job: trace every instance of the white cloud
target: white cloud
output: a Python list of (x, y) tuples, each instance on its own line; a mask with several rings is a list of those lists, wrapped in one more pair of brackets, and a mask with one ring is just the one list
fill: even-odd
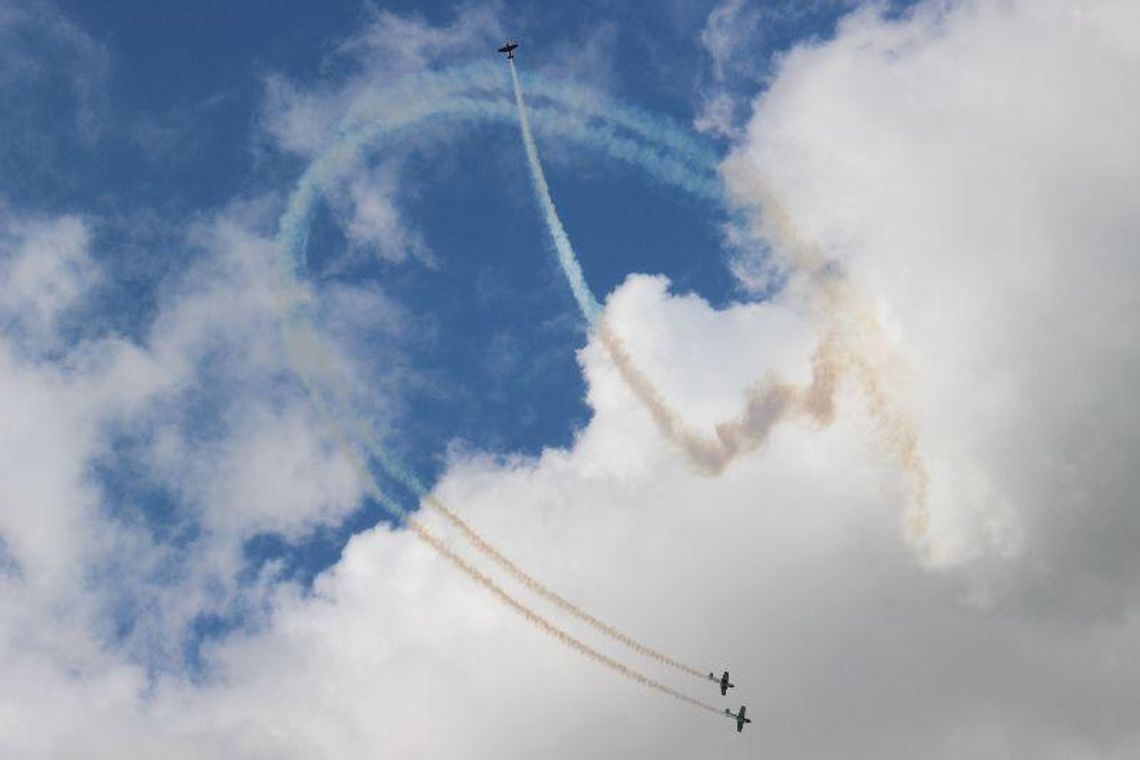
[(701, 108), (694, 120), (696, 130), (736, 140), (742, 137), (744, 123), (749, 115), (747, 108), (752, 94), (770, 76), (776, 55), (791, 44), (803, 44), (806, 26), (826, 17), (839, 14), (857, 3), (852, 0), (800, 0), (796, 2), (749, 3), (744, 0), (724, 0), (709, 13), (700, 34), (700, 42), (708, 57), (708, 71), (703, 73), (700, 86)]
[(705, 95), (701, 111), (693, 122), (696, 129), (725, 136), (736, 136), (738, 98), (727, 91), (730, 79), (744, 72), (755, 72), (757, 51), (747, 52), (749, 47), (756, 42), (757, 28), (761, 21), (761, 9), (739, 0), (726, 0), (711, 11), (700, 36), (701, 42), (709, 56), (711, 85)]
[(333, 192), (333, 200), (349, 243), (354, 247), (395, 263), (400, 263), (412, 258), (431, 264), (435, 262), (430, 250), (420, 233), (406, 224), (399, 205), (400, 199), (409, 196), (409, 183), (401, 179), (401, 168), (396, 161), (389, 161), (374, 168), (361, 167), (350, 173), (344, 187)]
[[(296, 541), (318, 526), (341, 521), (357, 505), (360, 483), (292, 382), (279, 345), (269, 243), (252, 232), (260, 207), (238, 206), (190, 234), (202, 253), (198, 263), (174, 283), (160, 287), (164, 303), (140, 342), (102, 331), (92, 318), (77, 341), (50, 332), (99, 282), (85, 226), (73, 218), (25, 218), (13, 212), (6, 217), (2, 237), (12, 245), (3, 266), (9, 331), (0, 342), (0, 442), (6, 453), (0, 464), (0, 522), (8, 628), (0, 633), (0, 648), (13, 659), (29, 646), (82, 673), (101, 659), (127, 658), (162, 668), (178, 663), (188, 622), (202, 612), (223, 612), (244, 593), (237, 586), (242, 542), (257, 532), (275, 532)], [(167, 541), (189, 526), (185, 545)], [(170, 506), (155, 502), (168, 491)], [(126, 633), (115, 631), (128, 620)]]
[(352, 103), (369, 90), (383, 90), (402, 75), (439, 67), (473, 51), (485, 52), (488, 41), (502, 37), (501, 25), (495, 13), (487, 7), (471, 5), (459, 10), (449, 25), (434, 25), (417, 16), (402, 16), (385, 10), (376, 12), (362, 30), (340, 44), (327, 61), (351, 72), (346, 78), (310, 88), (299, 87), (283, 77), (273, 75), (267, 79), (267, 96), (263, 114), (263, 126), (278, 148), (311, 157), (334, 137), (334, 128)]
[[(387, 91), (397, 85), (402, 76), (441, 67), (476, 51), (485, 52), (490, 41), (502, 37), (500, 21), (493, 7), (472, 5), (459, 9), (448, 25), (434, 25), (419, 16), (402, 16), (385, 10), (373, 11), (364, 28), (337, 46), (325, 63), (349, 74), (310, 87), (300, 86), (280, 75), (267, 76), (261, 122), (267, 143), (273, 149), (312, 158), (336, 139), (338, 129), (354, 104), (373, 96), (383, 102), (377, 106), (381, 112), (395, 104), (383, 101)], [(430, 265), (437, 264), (428, 246), (404, 210), (404, 201), (414, 186), (412, 178), (401, 176), (403, 151), (395, 149), (386, 161), (376, 166), (363, 160), (341, 177), (339, 186), (326, 188), (352, 247), (398, 263), (409, 259)]]
[[(756, 721), (744, 735), (684, 705), (652, 695), (556, 644), (503, 607), (406, 533), (377, 530), (358, 536), (308, 599), (282, 590), (271, 631), (223, 644), (211, 651), (218, 685), (194, 692), (168, 691), (198, 730), (242, 731), (260, 741), (248, 756), (414, 754), (424, 757), (479, 756), (716, 756), (742, 751), (829, 758), (840, 748), (853, 757), (897, 756), (919, 746), (928, 757), (999, 757), (1024, 751), (1039, 757), (1127, 757), (1139, 739), (1126, 718), (1135, 697), (1136, 669), (1127, 657), (1136, 616), (1120, 622), (1056, 619), (1050, 611), (1011, 608), (982, 613), (961, 602), (962, 584), (921, 569), (898, 534), (897, 472), (868, 455), (870, 428), (856, 396), (844, 397), (837, 425), (823, 432), (792, 424), (779, 430), (763, 453), (741, 460), (720, 479), (698, 477), (656, 431), (595, 342), (582, 353), (596, 415), (571, 451), (551, 450), (538, 459), (498, 462), (477, 456), (454, 460), (438, 493), (514, 557), (572, 600), (657, 647), (709, 668), (729, 665)], [(616, 295), (628, 314), (657, 314), (661, 344), (680, 344), (695, 305), (634, 280)], [(750, 309), (705, 318), (733, 357), (752, 353), (768, 325)], [(802, 360), (803, 346), (764, 343), (768, 359), (783, 366)], [(702, 696), (711, 685), (661, 676)], [(740, 319), (757, 320), (754, 331), (732, 334)], [(699, 403), (681, 401), (683, 412), (699, 412)], [(652, 341), (635, 347), (652, 354)]]
[[(1140, 419), (1120, 407), (1140, 359), (1127, 337), (1128, 313), (1136, 305), (1135, 215), (1128, 211), (1140, 168), (1129, 145), (1140, 126), (1140, 108), (1120, 95), (1138, 80), (1134, 44), (1114, 43), (1103, 25), (1066, 4), (992, 6), (968, 3), (950, 8), (923, 5), (912, 18), (893, 24), (869, 8), (846, 20), (835, 43), (790, 54), (771, 90), (758, 102), (748, 141), (733, 164), (740, 192), (748, 197), (760, 183), (779, 197), (803, 235), (833, 251), (866, 289), (876, 294), (918, 377), (925, 447), (934, 468), (935, 509), (943, 561), (964, 559), (988, 544), (1006, 554), (1025, 538), (1040, 561), (1065, 577), (1124, 549), (1099, 545), (1107, 529), (1122, 538), (1138, 529), (1126, 505), (1131, 488), (1124, 461), (1137, 442)], [(1024, 538), (1008, 523), (1012, 514), (1026, 523)], [(1079, 521), (1094, 529), (1093, 537), (1080, 538)]]
[(322, 438), (319, 426), (307, 409), (288, 407), (284, 409), (256, 409), (231, 439), (222, 443), (215, 466), (201, 485), (201, 502), (208, 511), (206, 518), (208, 527), (223, 534), (246, 536), (259, 532), (278, 533), (291, 540), (299, 539), (318, 524), (336, 524), (356, 507), (360, 491), (357, 476), (343, 456), (333, 448), (334, 442)]
[(4, 220), (5, 233), (0, 243), (0, 286), (5, 294), (0, 310), (6, 320), (17, 325), (26, 346), (51, 349), (58, 342), (57, 329), (60, 318), (69, 310), (75, 307), (100, 277), (98, 268), (89, 254), (89, 232), (82, 220), (71, 215), (52, 219)]

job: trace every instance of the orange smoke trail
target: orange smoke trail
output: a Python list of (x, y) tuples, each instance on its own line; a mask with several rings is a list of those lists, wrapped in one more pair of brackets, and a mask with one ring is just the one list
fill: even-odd
[(828, 270), (829, 260), (821, 249), (803, 238), (785, 206), (756, 167), (740, 154), (724, 162), (722, 169), (727, 184), (755, 213), (754, 225), (775, 247), (801, 276), (808, 289), (809, 300), (819, 316), (828, 325), (826, 337), (817, 354), (836, 376), (853, 375), (862, 394), (867, 411), (878, 427), (882, 446), (908, 474), (911, 482), (906, 528), (909, 538), (916, 541), (928, 532), (930, 519), (928, 504), (929, 474), (921, 453), (917, 424), (888, 390), (888, 380), (905, 372), (905, 362), (887, 338), (877, 311), (852, 279)]
[(707, 678), (705, 673), (643, 644), (578, 607), (547, 587), (525, 572), (484, 539), (453, 511), (432, 496), (428, 496), (425, 501), (462, 532), (472, 544), (527, 588), (559, 608), (620, 643), (636, 653), (703, 680)]
[[(879, 430), (882, 446), (910, 476), (911, 484), (906, 527), (912, 541), (926, 534), (929, 524), (927, 496), (929, 478), (921, 453), (914, 423), (891, 398), (884, 382), (891, 369), (897, 375), (901, 361), (886, 339), (876, 313), (848, 279), (835, 280), (836, 274), (814, 276), (812, 299), (827, 324), (812, 357), (812, 376), (809, 385), (798, 386), (773, 375), (749, 389), (742, 412), (736, 417), (716, 425), (716, 439), (705, 437), (691, 429), (636, 364), (621, 338), (602, 317), (595, 324), (596, 333), (627, 386), (650, 413), (659, 430), (682, 449), (697, 470), (706, 475), (718, 475), (738, 457), (762, 446), (780, 422), (803, 417), (824, 428), (834, 421), (837, 392), (844, 378), (852, 376), (862, 394), (867, 411)], [(806, 266), (824, 260), (814, 249), (803, 247), (784, 221), (782, 230), (803, 252), (798, 260)]]
[(625, 382), (648, 410), (658, 426), (667, 437), (682, 446), (696, 467), (706, 474), (718, 474), (723, 468), (723, 447), (714, 442), (708, 441), (689, 428), (676, 412), (671, 408), (657, 389), (636, 365), (621, 339), (602, 317), (595, 324), (597, 334)]
[(513, 609), (542, 631), (586, 657), (633, 681), (658, 692), (717, 715), (722, 713), (715, 707), (659, 682), (593, 648), (551, 623), (505, 591), (490, 578), (454, 552), (413, 517), (407, 523), (416, 535), (459, 569), (486, 589), (502, 602)]
[(716, 425), (716, 439), (704, 438), (689, 428), (630, 357), (622, 339), (603, 320), (599, 320), (597, 334), (625, 382), (648, 410), (665, 436), (680, 446), (697, 469), (707, 475), (719, 475), (736, 457), (760, 447), (779, 423), (794, 416), (807, 416), (821, 425), (828, 425), (834, 416), (834, 396), (840, 375), (833, 362), (833, 341), (829, 338), (822, 342), (813, 358), (813, 377), (810, 385), (801, 388), (773, 376), (755, 386), (748, 392), (744, 408), (737, 418)]

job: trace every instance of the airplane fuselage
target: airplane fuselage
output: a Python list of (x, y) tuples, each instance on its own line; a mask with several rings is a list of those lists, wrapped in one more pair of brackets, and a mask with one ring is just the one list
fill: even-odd
[(725, 709), (725, 715), (736, 720), (738, 733), (742, 732), (743, 728), (746, 723), (752, 723), (751, 719), (745, 718), (746, 707), (742, 705), (740, 709), (739, 713), (735, 714), (728, 708)]

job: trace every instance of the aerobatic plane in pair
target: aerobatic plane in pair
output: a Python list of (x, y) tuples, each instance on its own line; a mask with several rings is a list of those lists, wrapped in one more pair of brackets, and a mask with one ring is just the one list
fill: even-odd
[(724, 711), (726, 715), (736, 720), (738, 733), (742, 732), (743, 728), (746, 723), (752, 723), (751, 719), (745, 718), (746, 708), (742, 704), (738, 714), (734, 714), (727, 707)]
[(729, 688), (735, 688), (734, 684), (730, 683), (729, 678), (729, 672), (726, 670), (718, 680), (711, 671), (708, 676), (709, 680), (719, 684), (722, 696), (726, 695)]

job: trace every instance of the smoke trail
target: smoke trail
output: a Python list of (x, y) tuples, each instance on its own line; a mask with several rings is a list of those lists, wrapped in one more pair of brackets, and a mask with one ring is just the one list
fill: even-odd
[[(569, 122), (574, 125), (598, 125), (614, 134), (654, 147), (656, 155), (680, 163), (691, 173), (711, 182), (718, 203), (723, 197), (716, 168), (719, 157), (709, 144), (695, 137), (690, 130), (662, 117), (644, 112), (598, 96), (594, 90), (533, 75), (528, 81), (528, 91), (533, 98), (529, 109), (537, 118), (548, 112), (557, 116), (542, 124), (544, 129), (556, 128), (558, 122)], [(386, 121), (409, 103), (445, 103), (457, 98), (475, 98), (497, 102), (502, 96), (502, 69), (498, 64), (481, 63), (439, 71), (425, 72), (385, 84), (383, 89), (367, 88), (351, 105), (334, 136), (334, 142), (362, 127)]]
[(825, 336), (813, 356), (812, 382), (802, 389), (773, 375), (749, 390), (742, 413), (734, 419), (716, 425), (716, 439), (706, 438), (693, 431), (663, 399), (655, 387), (634, 363), (621, 339), (604, 320), (600, 320), (597, 333), (626, 383), (646, 408), (665, 435), (680, 446), (698, 470), (707, 475), (717, 475), (739, 456), (752, 451), (765, 443), (773, 429), (782, 421), (795, 417), (806, 417), (821, 426), (829, 425), (834, 415), (834, 397), (838, 384), (839, 371), (836, 364), (836, 345), (833, 338)]
[[(382, 469), (415, 494), (426, 504), (439, 513), (465, 537), (474, 547), (497, 564), (524, 586), (556, 606), (639, 654), (703, 680), (707, 678), (706, 673), (645, 645), (575, 605), (534, 578), (492, 545), (458, 514), (429, 492), (420, 480), (376, 443), (376, 435), (359, 417), (353, 417), (350, 421), (358, 439)], [(291, 362), (323, 417), (331, 422), (339, 440), (346, 438), (342, 429), (331, 421), (335, 418), (305, 366), (327, 366), (331, 364), (313, 330), (308, 325), (291, 325), (286, 340)], [(329, 391), (338, 399), (332, 406), (342, 408), (349, 406), (343, 400), (346, 394), (341, 386), (333, 381)], [(412, 518), (402, 510), (395, 517), (405, 522)]]
[[(369, 496), (388, 513), (391, 518), (406, 527), (441, 556), (541, 631), (589, 659), (643, 686), (703, 710), (720, 715), (716, 707), (664, 684), (590, 646), (554, 624), (505, 590), (491, 578), (457, 553), (395, 500), (384, 492), (361, 460), (337, 421), (337, 417), (322, 391), (307, 372), (299, 372), (302, 382), (330, 434), (338, 444)], [(306, 362), (321, 358), (318, 354), (324, 350), (319, 341), (307, 346), (308, 341), (317, 339), (310, 331), (312, 325), (294, 321), (286, 324), (286, 348), (293, 357)], [(366, 445), (371, 444), (371, 436), (365, 436)], [(306, 357), (297, 357), (297, 353), (310, 354)], [(497, 557), (510, 561), (496, 552)], [(305, 366), (300, 361), (293, 366)], [(451, 511), (439, 504), (440, 509)], [(315, 358), (310, 351), (318, 352)]]
[(517, 72), (513, 59), (509, 63), (518, 112), (530, 173), (536, 188), (536, 196), (545, 221), (552, 238), (558, 259), (580, 309), (588, 322), (593, 323), (602, 309), (585, 280), (581, 267), (555, 208), (533, 138)]
[[(811, 384), (799, 387), (773, 376), (749, 390), (741, 415), (716, 426), (716, 439), (705, 438), (690, 428), (668, 403), (647, 376), (637, 367), (620, 337), (599, 318), (601, 308), (587, 284), (579, 262), (555, 208), (533, 137), (517, 71), (513, 60), (509, 62), (516, 107), (535, 194), (553, 242), (560, 265), (583, 314), (595, 331), (628, 387), (644, 405), (663, 434), (681, 448), (698, 471), (710, 475), (718, 474), (739, 456), (763, 445), (778, 424), (793, 417), (805, 417), (824, 428), (834, 419), (835, 397), (842, 377), (853, 374), (863, 394), (868, 412), (881, 430), (884, 445), (912, 477), (911, 509), (907, 519), (908, 532), (913, 539), (925, 534), (929, 520), (926, 507), (928, 476), (918, 448), (918, 436), (909, 420), (889, 399), (881, 380), (885, 368), (870, 361), (871, 346), (888, 347), (875, 314), (863, 304), (849, 280), (829, 271), (826, 258), (818, 249), (803, 243), (782, 206), (765, 192), (759, 205), (772, 222), (776, 240), (790, 251), (797, 269), (808, 273), (825, 326), (823, 336), (813, 355)], [(853, 320), (860, 329), (853, 336), (842, 324)]]
[(738, 155), (727, 160), (723, 167), (728, 184), (753, 212), (752, 226), (773, 243), (807, 287), (809, 299), (818, 318), (826, 322), (831, 345), (823, 358), (836, 375), (852, 374), (864, 398), (866, 409), (879, 430), (882, 446), (908, 474), (911, 482), (906, 527), (909, 539), (916, 541), (927, 534), (930, 519), (928, 504), (929, 474), (920, 450), (917, 424), (887, 390), (884, 384), (888, 378), (905, 374), (905, 363), (888, 338), (878, 313), (868, 298), (851, 278), (836, 272), (821, 249), (803, 238), (782, 201), (759, 171)]
[[(429, 492), (418, 478), (389, 455), (376, 442), (376, 435), (359, 419), (354, 417), (353, 422), (359, 439), (369, 453), (386, 472), (414, 493), (462, 533), (465, 539), (524, 586), (554, 605), (637, 653), (705, 681), (706, 673), (645, 645), (575, 605), (537, 580), (497, 549), (458, 514)], [(339, 441), (345, 441), (342, 429), (333, 422), (335, 418), (320, 392), (307, 374), (299, 373), (322, 418), (327, 421)], [(287, 340), (287, 349), (295, 356), (302, 351), (303, 332)], [(415, 518), (396, 506), (398, 512), (392, 515), (402, 522), (411, 524)], [(375, 484), (374, 498), (384, 505), (395, 503), (383, 496)], [(307, 349), (309, 353), (323, 351), (318, 341)], [(343, 392), (334, 388), (332, 392), (338, 396), (343, 396)], [(369, 474), (363, 482), (374, 482)], [(316, 336), (309, 334), (307, 339), (314, 340)], [(292, 365), (299, 366), (301, 362), (294, 360)], [(385, 507), (391, 513), (393, 508)]]
[(707, 474), (713, 474), (720, 471), (723, 458), (722, 447), (703, 438), (689, 428), (681, 418), (667, 403), (657, 389), (632, 360), (622, 340), (603, 319), (596, 324), (596, 332), (626, 384), (648, 410), (661, 431), (670, 439), (681, 446), (698, 469)]
[[(453, 124), (468, 120), (509, 120), (516, 114), (513, 105), (455, 96), (464, 89), (451, 74), (417, 82), (412, 92), (429, 100), (413, 99), (410, 92), (401, 93), (406, 99), (382, 107), (372, 104), (372, 113), (379, 121), (361, 127), (358, 123), (366, 109), (355, 109), (338, 133), (338, 140), (313, 162), (299, 182), (279, 227), (279, 290), (283, 324), (288, 327), (291, 362), (312, 397), (320, 398), (307, 368), (329, 365), (311, 322), (310, 298), (296, 280), (304, 265), (304, 254), (312, 208), (322, 191), (347, 169), (364, 146), (375, 144), (432, 118)], [(641, 643), (569, 602), (528, 574), (499, 551), (453, 511), (437, 500), (409, 471), (384, 452), (369, 430), (359, 430), (360, 437), (381, 467), (423, 499), (461, 532), (472, 544), (529, 589), (543, 598), (641, 655), (704, 680), (707, 674)], [(551, 118), (552, 131), (564, 133), (598, 147), (692, 193), (706, 196), (714, 185), (688, 166), (660, 155), (659, 151), (616, 136), (613, 132)], [(630, 132), (687, 148), (692, 159), (692, 141), (679, 132), (671, 136), (669, 125), (651, 126), (650, 119), (625, 113), (622, 123)], [(587, 288), (585, 304), (597, 305)], [(547, 96), (558, 96), (558, 88), (548, 88)], [(322, 400), (317, 406), (329, 413)], [(431, 98), (449, 98), (435, 103)], [(569, 245), (565, 233), (560, 240)]]
[(442, 541), (413, 519), (408, 525), (417, 535), (458, 568), (493, 594), (501, 601), (522, 615), (539, 629), (583, 655), (629, 679), (644, 686), (716, 715), (721, 715), (721, 711), (712, 705), (659, 682), (593, 648), (554, 625), (507, 593), (487, 576), (448, 548)]
[[(718, 440), (706, 439), (689, 428), (644, 373), (636, 366), (620, 337), (599, 319), (601, 308), (586, 282), (581, 266), (555, 207), (531, 131), (528, 113), (515, 63), (510, 60), (510, 69), (517, 112), (535, 195), (554, 245), (558, 260), (583, 315), (593, 327), (626, 383), (647, 409), (663, 433), (684, 450), (696, 468), (706, 474), (718, 474), (741, 452), (757, 447), (766, 439), (772, 427), (785, 417), (788, 411), (798, 407), (790, 402), (796, 393), (786, 384), (775, 381), (756, 391), (749, 399), (743, 416), (737, 421), (723, 425), (718, 430)], [(821, 399), (819, 388), (802, 395), (820, 405), (831, 398)]]
[(356, 420), (359, 437), (371, 455), (386, 471), (418, 496), (422, 501), (440, 514), (466, 538), (478, 550), (493, 561), (525, 587), (562, 610), (637, 653), (665, 665), (703, 680), (707, 679), (706, 672), (686, 664), (640, 642), (613, 626), (592, 615), (563, 597), (529, 574), (497, 549), (458, 514), (433, 495), (412, 473), (395, 461), (376, 443), (374, 434), (362, 422)]
[[(385, 104), (378, 118), (366, 114), (357, 122), (347, 118), (334, 143), (316, 159), (302, 177), (281, 220), (278, 236), (280, 300), (283, 325), (311, 330), (305, 340), (319, 348), (320, 343), (312, 326), (312, 296), (300, 283), (312, 209), (320, 195), (350, 166), (365, 148), (385, 143), (426, 123), (455, 124), (510, 120), (517, 112), (527, 146), (527, 158), (543, 215), (578, 304), (589, 322), (595, 322), (601, 308), (589, 289), (554, 207), (536, 149), (516, 70), (511, 66), (516, 108), (479, 94), (478, 87), (457, 88), (447, 72), (435, 80), (436, 91), (417, 89), (404, 100)], [(616, 335), (609, 332), (607, 346), (631, 387), (647, 400), (658, 402), (654, 417), (669, 436), (689, 444), (685, 448), (706, 472), (719, 472), (735, 455), (761, 444), (774, 424), (797, 410), (826, 425), (832, 417), (839, 351), (829, 340), (822, 343), (813, 362), (813, 382), (807, 389), (797, 389), (772, 378), (753, 392), (740, 419), (719, 426), (716, 441), (698, 437), (672, 412), (650, 382), (638, 371)], [(535, 119), (546, 131), (567, 136), (636, 165), (656, 179), (706, 199), (716, 197), (719, 189), (711, 163), (683, 133), (647, 116), (625, 111), (612, 112), (609, 105), (594, 115), (601, 124), (569, 118), (555, 106), (569, 99), (557, 86), (543, 93), (554, 105), (535, 108)], [(556, 638), (566, 634), (505, 593), (400, 509), (395, 513), (426, 541), (499, 598)], [(526, 575), (445, 506), (436, 502), (441, 513), (479, 549), (529, 588)], [(571, 638), (581, 647), (580, 652), (649, 687), (716, 712), (711, 708), (649, 679)], [(640, 653), (703, 678), (703, 674), (639, 644), (584, 612), (579, 617)], [(866, 363), (860, 381), (868, 394), (878, 387), (881, 399), (887, 398), (877, 383), (876, 367)], [(917, 460), (917, 438), (905, 436), (906, 425), (898, 425), (892, 437)], [(578, 609), (539, 584), (549, 595), (535, 591), (566, 610)], [(374, 457), (382, 451), (369, 434), (364, 437)], [(311, 395), (321, 397), (310, 377), (302, 379)], [(391, 474), (403, 470), (381, 460), (381, 465)], [(670, 146), (676, 158), (665, 155), (656, 146)], [(330, 413), (322, 400), (317, 408)], [(379, 498), (395, 506), (376, 489)]]

